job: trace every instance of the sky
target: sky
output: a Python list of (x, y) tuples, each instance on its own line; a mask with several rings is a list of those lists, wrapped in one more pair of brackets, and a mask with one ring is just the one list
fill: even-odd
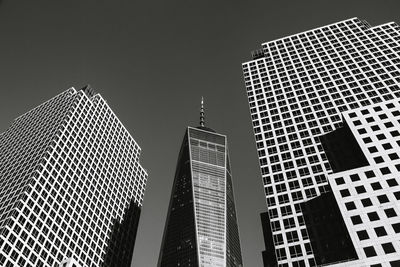
[(251, 267), (262, 266), (261, 252), (264, 248), (259, 214), (266, 209), (247, 100), (240, 64), (251, 59), (251, 51), (261, 48), (261, 43), (353, 17), (367, 20), (372, 25), (395, 21), (400, 23), (400, 1), (340, 0), (292, 0), (235, 1), (219, 0), (142, 0), (71, 0), (65, 1), (43, 0), (0, 0), (0, 131), (6, 130), (15, 118), (70, 87), (81, 88), (88, 83), (104, 97), (142, 149), (141, 163), (149, 174), (135, 247), (132, 266), (139, 267), (153, 267), (157, 263), (178, 154), (186, 126), (198, 126), (201, 95), (205, 99), (206, 125), (227, 136), (229, 146), (244, 266)]

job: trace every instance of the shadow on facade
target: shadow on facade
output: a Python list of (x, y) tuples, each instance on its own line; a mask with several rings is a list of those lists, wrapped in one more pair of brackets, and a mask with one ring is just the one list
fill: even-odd
[(135, 241), (137, 232), (141, 208), (132, 200), (130, 204), (126, 209), (123, 218), (121, 222), (115, 220), (110, 237), (106, 251), (103, 264), (100, 266), (109, 267), (130, 267), (132, 259), (134, 248)]

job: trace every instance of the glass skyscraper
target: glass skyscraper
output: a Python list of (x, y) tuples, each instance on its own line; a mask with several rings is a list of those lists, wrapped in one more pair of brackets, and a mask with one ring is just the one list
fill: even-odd
[[(262, 49), (252, 52), (253, 59), (242, 65), (267, 205), (267, 213), (262, 215), (266, 249), (263, 253), (265, 266), (315, 266), (319, 265), (350, 266), (399, 266), (400, 254), (399, 211), (399, 171), (395, 169), (397, 157), (394, 153), (400, 149), (395, 130), (399, 128), (398, 122), (393, 114), (400, 98), (400, 27), (393, 22), (373, 27), (357, 17), (325, 26), (264, 43)], [(374, 147), (365, 142), (387, 139), (391, 140)], [(388, 119), (373, 126), (371, 120), (382, 120)], [(393, 124), (396, 129), (391, 129), (381, 123)], [(355, 126), (350, 118), (358, 118)], [(369, 140), (361, 128), (371, 135)], [(371, 126), (379, 132), (370, 133)], [(367, 113), (375, 114), (372, 119)], [(381, 195), (385, 192), (387, 199)], [(385, 167), (378, 164), (390, 165)]]
[(17, 118), (8, 129), (0, 137), (0, 266), (18, 266), (130, 266), (138, 222), (146, 184), (147, 174), (139, 162), (140, 148), (110, 108), (105, 100), (90, 87), (88, 86), (80, 90), (69, 89)]
[(171, 266), (232, 267), (242, 266), (242, 261), (240, 244), (234, 199), (233, 188), (226, 136), (217, 133), (213, 130), (204, 126), (204, 111), (202, 107), (200, 127), (187, 127), (179, 155), (177, 166), (160, 254), (158, 266), (163, 267)]

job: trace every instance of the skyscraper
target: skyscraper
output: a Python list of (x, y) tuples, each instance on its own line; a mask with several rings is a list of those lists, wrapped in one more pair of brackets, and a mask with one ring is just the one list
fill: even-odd
[[(262, 216), (265, 235), (269, 235), (263, 255), (265, 266), (314, 266), (322, 264), (340, 266), (397, 266), (400, 252), (398, 228), (399, 202), (395, 195), (388, 197), (387, 207), (379, 206), (378, 219), (372, 217), (368, 219), (393, 237), (391, 241), (378, 238), (383, 235), (373, 234), (371, 229), (362, 230), (351, 221), (357, 212), (373, 212), (374, 206), (369, 209), (354, 200), (352, 205), (340, 192), (347, 186), (361, 194), (362, 189), (358, 183), (335, 184), (335, 179), (340, 177), (347, 181), (347, 172), (358, 173), (361, 168), (375, 168), (375, 164), (392, 161), (386, 155), (375, 160), (363, 144), (360, 136), (345, 118), (354, 110), (364, 115), (362, 107), (376, 108), (390, 101), (396, 102), (400, 97), (400, 27), (394, 22), (373, 27), (364, 20), (350, 19), (262, 44), (262, 49), (252, 53), (254, 59), (242, 64), (261, 171), (265, 192), (268, 216)], [(374, 197), (381, 189), (372, 192), (369, 187), (365, 193), (375, 205), (381, 202)], [(387, 188), (384, 174), (376, 174), (375, 182), (379, 182), (383, 188)], [(366, 230), (370, 239), (362, 232), (362, 242), (354, 233)], [(393, 185), (400, 182), (398, 177), (390, 177), (389, 182)], [(394, 211), (389, 210), (390, 218), (383, 216), (390, 205)], [(357, 123), (367, 128), (369, 124), (361, 119)], [(397, 142), (391, 142), (388, 146), (399, 149)], [(363, 222), (367, 220), (364, 213), (360, 217)], [(359, 217), (354, 217), (355, 223), (359, 222)], [(364, 173), (359, 179), (365, 179)]]
[(233, 188), (226, 136), (217, 133), (204, 125), (204, 111), (202, 102), (200, 121), (200, 127), (190, 127), (186, 129), (178, 160), (176, 171), (161, 249), (158, 266), (163, 267), (189, 266), (214, 267), (237, 267), (242, 266), (242, 259), (234, 199)]
[(147, 178), (147, 174), (139, 162), (140, 148), (110, 108), (104, 99), (90, 87), (86, 87), (78, 91), (72, 88), (56, 96), (17, 118), (8, 129), (0, 137), (0, 266), (70, 266), (77, 262), (80, 266), (130, 266), (137, 226)]

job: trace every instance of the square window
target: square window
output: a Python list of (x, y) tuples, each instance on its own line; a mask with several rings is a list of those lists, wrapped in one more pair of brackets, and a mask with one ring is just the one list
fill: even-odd
[(388, 254), (396, 252), (392, 244), (393, 243), (385, 243), (381, 245), (383, 246), (382, 247), (386, 255), (387, 254)]
[(377, 213), (375, 212), (371, 212), (366, 214), (368, 215), (370, 221), (376, 221), (380, 219)]
[(342, 189), (344, 190), (340, 190), (340, 193), (342, 197), (345, 197), (350, 196), (350, 193), (348, 189)]
[(358, 128), (358, 133), (361, 135), (367, 133), (367, 131), (363, 128), (359, 129)]
[(390, 159), (393, 160), (399, 159), (399, 155), (398, 157), (397, 153), (393, 153), (389, 154)]
[(400, 233), (400, 223), (394, 223), (396, 224), (392, 224), (393, 229), (395, 232), (396, 233)]
[(398, 181), (397, 183), (396, 179), (392, 178), (393, 179), (389, 179), (386, 181), (389, 187), (393, 187), (398, 185)]
[(380, 168), (381, 173), (384, 175), (391, 173), (389, 168), (387, 167), (383, 167), (385, 168)]
[(363, 141), (366, 145), (367, 144), (372, 142), (372, 139), (369, 137), (365, 137), (364, 139), (363, 137)]
[(362, 222), (362, 220), (360, 216), (358, 215), (354, 215), (356, 216), (352, 216), (351, 218), (353, 225), (361, 224)]
[(369, 123), (374, 122), (374, 119), (372, 117), (368, 117), (367, 119), (366, 117), (366, 121)]
[(359, 181), (360, 180), (360, 176), (359, 178), (358, 174), (354, 174), (350, 175), (350, 177), (351, 181), (356, 182), (354, 181)]
[(386, 139), (386, 136), (383, 134), (379, 134), (376, 136), (378, 140), (382, 140)]
[(369, 257), (373, 257), (377, 255), (375, 250), (373, 246), (371, 246), (363, 248), (366, 256)]
[(388, 208), (390, 209), (385, 209), (385, 213), (388, 218), (394, 217), (397, 216), (397, 215), (394, 209), (392, 208)]
[(375, 192), (376, 189), (377, 190), (382, 189), (382, 187), (379, 182), (374, 182), (376, 183), (372, 183), (371, 186)]
[(344, 179), (341, 177), (335, 179), (337, 185), (340, 185), (345, 183)]
[(364, 199), (361, 200), (361, 201), (364, 207), (372, 206), (372, 203), (370, 199), (368, 198)]
[(363, 231), (358, 231), (357, 234), (360, 241), (363, 240), (369, 239), (369, 236), (366, 230), (361, 230)]
[(365, 193), (366, 191), (365, 187), (361, 185), (362, 186), (359, 186), (355, 187), (356, 190), (358, 194)]
[(396, 260), (394, 261), (390, 261), (390, 266), (393, 267), (399, 267), (400, 265), (400, 260)]
[(377, 227), (375, 228), (374, 229), (374, 230), (377, 236), (379, 237), (386, 236), (387, 234), (387, 233), (384, 227)]
[(378, 199), (381, 204), (389, 202), (389, 200), (387, 196), (385, 195), (381, 195), (377, 197)]
[(354, 202), (349, 202), (345, 204), (347, 210), (352, 210), (356, 209), (356, 207)]
[(378, 152), (378, 149), (374, 146), (370, 147), (368, 149), (370, 153), (374, 153)]
[(365, 174), (367, 178), (370, 178), (375, 177), (375, 173), (371, 170), (372, 171), (366, 171)]
[(391, 144), (390, 143), (386, 143), (382, 145), (385, 150), (388, 150), (393, 148)]
[(380, 156), (373, 158), (376, 164), (377, 163), (378, 164), (384, 162), (383, 158)]

